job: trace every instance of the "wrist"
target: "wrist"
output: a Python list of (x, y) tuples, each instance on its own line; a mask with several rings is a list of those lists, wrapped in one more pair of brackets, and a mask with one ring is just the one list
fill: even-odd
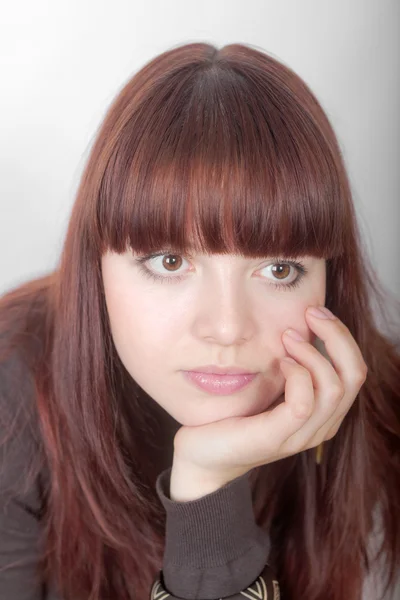
[(186, 502), (198, 499), (211, 493), (219, 489), (225, 485), (226, 481), (200, 470), (192, 465), (180, 460), (174, 455), (171, 472), (170, 483), (170, 499), (179, 502)]

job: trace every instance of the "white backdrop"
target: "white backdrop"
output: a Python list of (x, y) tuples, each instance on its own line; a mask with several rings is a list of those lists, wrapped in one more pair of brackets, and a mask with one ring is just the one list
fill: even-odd
[(313, 89), (334, 125), (341, 145), (351, 180), (357, 210), (370, 254), (384, 285), (400, 298), (400, 183), (399, 179), (400, 111), (400, 2), (396, 0), (338, 0), (326, 3), (319, 0), (203, 0), (199, 2), (187, 0), (153, 0), (143, 3), (132, 0), (35, 0), (1, 3), (0, 33), (0, 294), (18, 283), (52, 270), (57, 263), (80, 176), (97, 129), (111, 101), (129, 78), (151, 58), (175, 45), (197, 41), (209, 42), (219, 46), (236, 42), (258, 45), (294, 69)]

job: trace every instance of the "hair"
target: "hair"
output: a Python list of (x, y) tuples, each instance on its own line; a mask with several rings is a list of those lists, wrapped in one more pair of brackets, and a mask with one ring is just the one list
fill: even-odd
[[(335, 437), (325, 443), (323, 461), (317, 466), (312, 449), (250, 471), (256, 522), (271, 533), (271, 557), (285, 600), (360, 600), (363, 579), (378, 559), (384, 559), (387, 586), (393, 583), (400, 558), (399, 492), (400, 488), (400, 356), (397, 324), (387, 322), (389, 292), (384, 293), (362, 242), (342, 152), (327, 115), (305, 82), (290, 68), (257, 47), (234, 43), (218, 49), (209, 43), (191, 43), (169, 49), (144, 65), (123, 87), (112, 102), (97, 133), (77, 191), (59, 263), (54, 271), (8, 291), (0, 301), (0, 329), (3, 357), (15, 351), (32, 374), (36, 413), (41, 435), (40, 460), (29, 467), (31, 478), (45, 465), (51, 474), (43, 492), (42, 528), (45, 543), (39, 572), (45, 581), (53, 577), (64, 597), (97, 600), (111, 597), (126, 600), (146, 597), (163, 560), (165, 515), (153, 486), (159, 470), (157, 405), (126, 371), (114, 347), (106, 308), (101, 271), (101, 257), (108, 249), (121, 254), (130, 248), (141, 253), (167, 248), (179, 252), (240, 253), (248, 257), (309, 255), (326, 259), (326, 306), (347, 326), (360, 348), (368, 370), (367, 378)], [(376, 560), (367, 550), (378, 510), (384, 533)], [(379, 310), (388, 330), (380, 331), (376, 321)]]

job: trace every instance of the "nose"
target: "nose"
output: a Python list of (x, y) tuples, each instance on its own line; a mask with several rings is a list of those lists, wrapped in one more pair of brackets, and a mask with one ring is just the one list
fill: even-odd
[(194, 318), (194, 332), (197, 337), (224, 346), (229, 346), (241, 344), (251, 339), (256, 329), (255, 314), (249, 294), (244, 281), (221, 274), (211, 281), (200, 290)]

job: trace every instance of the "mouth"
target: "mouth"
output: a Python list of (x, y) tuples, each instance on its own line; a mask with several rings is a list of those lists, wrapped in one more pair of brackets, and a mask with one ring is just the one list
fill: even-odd
[(257, 372), (249, 369), (233, 366), (204, 365), (199, 367), (188, 369), (186, 371), (194, 372), (207, 373), (219, 375), (245, 375), (254, 374)]
[(258, 373), (234, 374), (219, 374), (196, 371), (183, 371), (185, 378), (191, 383), (200, 389), (214, 395), (228, 395), (239, 391), (248, 385), (257, 378)]

